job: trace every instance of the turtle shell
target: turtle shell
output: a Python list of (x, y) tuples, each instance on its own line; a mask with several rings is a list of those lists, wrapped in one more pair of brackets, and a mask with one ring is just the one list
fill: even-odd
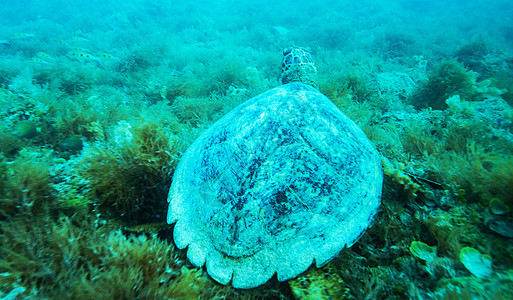
[(320, 267), (337, 255), (340, 250), (353, 244), (370, 224), (380, 204), (383, 176), (379, 154), (359, 127), (339, 110), (332, 102), (313, 87), (300, 83), (290, 83), (270, 90), (241, 104), (214, 124), (187, 149), (175, 171), (169, 195), (168, 223), (174, 223), (174, 241), (179, 249), (188, 247), (187, 256), (191, 263), (199, 267), (205, 264), (209, 275), (222, 284), (232, 283), (235, 288), (252, 288), (265, 283), (276, 273), (279, 281), (288, 280), (303, 272), (313, 263)]

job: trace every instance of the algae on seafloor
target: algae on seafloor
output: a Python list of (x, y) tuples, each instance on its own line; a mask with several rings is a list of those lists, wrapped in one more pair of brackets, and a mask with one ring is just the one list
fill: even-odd
[(478, 278), (482, 278), (491, 276), (493, 272), (492, 267), (492, 261), (490, 256), (482, 254), (477, 250), (473, 248), (469, 247), (464, 247), (461, 251), (459, 256), (461, 263), (465, 266), (468, 271)]
[[(196, 2), (131, 1), (122, 7), (108, 0), (103, 5), (88, 7), (88, 14), (75, 14), (80, 8), (71, 2), (65, 9), (55, 11), (52, 0), (28, 7), (24, 1), (8, 1), (0, 9), (0, 19), (4, 30), (0, 34), (0, 173), (0, 294), (29, 298), (94, 298), (103, 293), (110, 298), (137, 297), (272, 298), (293, 299), (288, 283), (270, 285), (248, 292), (214, 286), (202, 272), (173, 263), (174, 254), (183, 260), (182, 252), (170, 253), (165, 231), (149, 225), (163, 218), (158, 198), (165, 194), (173, 167), (167, 168), (198, 135), (237, 104), (279, 84), (281, 50), (292, 45), (310, 47), (317, 60), (321, 91), (362, 128), (382, 154), (385, 168), (384, 198), (374, 224), (357, 243), (319, 271), (341, 278), (348, 298), (445, 299), (477, 298), (508, 299), (513, 288), (513, 230), (513, 117), (512, 28), (507, 22), (512, 9), (510, 1), (479, 2), (451, 3), (419, 2), (413, 7), (404, 1), (386, 5), (375, 0), (368, 3), (332, 1), (329, 6), (311, 2), (294, 3), (275, 2), (271, 12), (264, 1), (256, 3), (237, 2), (229, 7)], [(474, 276), (460, 261), (460, 254), (467, 246), (476, 250), (491, 257), (493, 275), (481, 278)], [(413, 241), (436, 247), (437, 262), (429, 265), (409, 252)], [(166, 149), (160, 135), (170, 135), (176, 148)], [(80, 136), (82, 147), (70, 147), (66, 138)], [(89, 59), (79, 59), (72, 54), (86, 53)], [(308, 283), (306, 275), (296, 281)], [(100, 15), (105, 22), (94, 21)]]
[(437, 257), (436, 252), (436, 247), (432, 247), (422, 242), (417, 241), (413, 241), (409, 249), (412, 254), (416, 257), (422, 260), (427, 262), (431, 262)]

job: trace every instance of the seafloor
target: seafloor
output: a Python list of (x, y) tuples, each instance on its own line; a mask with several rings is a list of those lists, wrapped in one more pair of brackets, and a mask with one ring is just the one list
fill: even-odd
[[(462, 6), (423, 1), (363, 2), (342, 5), (339, 1), (293, 3), (220, 1), (215, 8), (200, 2), (181, 4), (152, 1), (134, 1), (124, 4), (95, 1), (63, 6), (49, 2), (21, 1), (0, 9), (0, 299), (278, 299), (509, 299), (513, 293), (513, 13), (512, 4), (475, 3)], [(213, 282), (202, 269), (194, 268), (173, 244), (170, 227), (164, 223), (167, 210), (166, 198), (174, 169), (184, 150), (210, 125), (240, 103), (279, 84), (282, 49), (291, 45), (308, 47), (316, 59), (320, 90), (362, 128), (381, 154), (385, 177), (382, 204), (374, 223), (354, 246), (344, 250), (324, 268), (313, 268), (286, 283), (274, 279), (257, 289), (239, 290)]]

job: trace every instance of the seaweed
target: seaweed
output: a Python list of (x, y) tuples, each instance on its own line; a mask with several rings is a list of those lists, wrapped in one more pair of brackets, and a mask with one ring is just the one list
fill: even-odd
[(511, 106), (513, 106), (513, 76), (511, 72), (505, 71), (497, 71), (490, 76), (490, 78), (492, 85), (505, 92), (499, 96), (502, 98), (507, 101), (507, 103)]
[(2, 181), (0, 193), (0, 200), (1, 204), (0, 215), (0, 219), (10, 218), (18, 214), (38, 215), (48, 213), (48, 209), (52, 201), (50, 196), (52, 192), (50, 163), (51, 159), (50, 153), (42, 155), (45, 152), (40, 149), (22, 149), (18, 157), (7, 165), (6, 158), (1, 158), (2, 170)]
[[(116, 14), (100, 12), (106, 23), (83, 14), (63, 19), (46, 5), (30, 8), (17, 5), (16, 22), (30, 16), (30, 22), (10, 23), (15, 17), (5, 15), (5, 31), (0, 39), (0, 116), (3, 120), (0, 131), (0, 297), (85, 299), (144, 298), (291, 299), (295, 297), (398, 298), (501, 299), (511, 295), (513, 258), (510, 230), (505, 236), (496, 226), (511, 228), (513, 209), (512, 109), (513, 97), (511, 30), (494, 14), (472, 23), (472, 15), (451, 9), (451, 21), (461, 25), (434, 31), (420, 25), (424, 20), (409, 24), (403, 21), (412, 16), (376, 6), (372, 10), (356, 4), (312, 10), (310, 4), (288, 6), (285, 15), (268, 13), (261, 20), (262, 6), (238, 4), (226, 11), (187, 4), (164, 5), (168, 14), (155, 14), (158, 4), (148, 10), (135, 4), (127, 8), (107, 7)], [(166, 199), (172, 172), (182, 152), (201, 132), (235, 105), (279, 84), (281, 49), (293, 45), (311, 46), (318, 66), (321, 91), (362, 128), (382, 154), (385, 174), (382, 204), (372, 226), (353, 247), (344, 250), (324, 268), (313, 268), (289, 282), (277, 282), (276, 277), (263, 286), (246, 292), (217, 284), (202, 271), (187, 263), (186, 252), (177, 250), (171, 241), (172, 227), (165, 225)], [(466, 246), (491, 255), (494, 275), (476, 279), (459, 261), (459, 255)], [(408, 249), (413, 241), (437, 247), (432, 265), (416, 259)], [(91, 53), (92, 59), (72, 60), (68, 54), (73, 50)], [(239, 7), (244, 9), (245, 16), (233, 14)]]
[(276, 288), (276, 284), (268, 284), (267, 288), (248, 291), (237, 291), (229, 287), (217, 284), (207, 276), (205, 272), (186, 263), (186, 257), (170, 243), (154, 234), (124, 235), (116, 226), (104, 222), (101, 226), (91, 216), (50, 218), (46, 216), (40, 216), (28, 221), (23, 218), (17, 218), (10, 222), (0, 223), (0, 244), (5, 246), (0, 247), (0, 286), (5, 287), (23, 287), (22, 296), (34, 298), (86, 299), (192, 299), (205, 298), (255, 299), (284, 297), (280, 289)]
[(452, 96), (457, 95), (466, 100), (470, 100), (474, 94), (474, 90), (473, 88), (476, 78), (476, 74), (467, 70), (459, 63), (455, 60), (449, 60), (443, 62), (431, 72), (428, 78), (413, 94), (410, 98), (410, 102), (414, 107), (418, 109), (430, 107), (436, 110), (441, 110), (447, 108), (446, 99)]
[(477, 72), (481, 74), (486, 74), (487, 70), (486, 66), (483, 63), (485, 57), (491, 53), (490, 47), (487, 44), (483, 38), (478, 38), (462, 46), (456, 51), (455, 56), (458, 61), (462, 63), (465, 67), (469, 69)]
[(212, 120), (212, 116), (221, 111), (222, 103), (216, 97), (204, 98), (191, 98), (177, 97), (173, 103), (173, 107), (175, 114), (182, 123), (188, 123), (193, 126), (197, 126), (205, 123)]
[(371, 89), (369, 81), (362, 73), (353, 72), (344, 76), (341, 80), (340, 84), (342, 85), (343, 89), (353, 101), (359, 102), (370, 101), (375, 95), (374, 91)]
[(11, 158), (15, 156), (24, 146), (28, 146), (30, 143), (30, 141), (23, 140), (16, 136), (12, 134), (9, 129), (3, 126), (0, 126), (0, 153), (7, 157)]
[(112, 147), (106, 147), (101, 143), (92, 149), (86, 155), (81, 163), (83, 167), (83, 177), (90, 181), (91, 190), (93, 199), (98, 199), (98, 206), (104, 211), (109, 211), (114, 214), (113, 217), (122, 219), (126, 222), (138, 224), (143, 222), (160, 221), (165, 220), (166, 202), (162, 200), (166, 198), (171, 179), (171, 174), (177, 161), (178, 145), (169, 137), (161, 126), (152, 122), (140, 124), (127, 132), (130, 137), (126, 139), (121, 138), (120, 144)]
[(97, 228), (87, 219), (73, 219), (62, 217), (55, 221), (47, 218), (36, 218), (30, 223), (20, 219), (14, 222), (1, 224), (1, 244), (10, 246), (0, 248), (0, 270), (3, 275), (0, 279), (2, 285), (20, 285), (28, 289), (27, 293), (36, 294), (40, 297), (72, 299), (70, 298), (90, 299), (183, 298), (212, 297), (223, 288), (216, 287), (200, 270), (189, 269), (185, 266), (183, 258), (178, 255), (173, 246), (152, 236), (140, 236), (124, 237), (120, 231), (105, 227)]
[(375, 43), (375, 47), (381, 54), (385, 60), (395, 59), (410, 55), (416, 49), (415, 45), (417, 41), (411, 35), (400, 32), (395, 31), (386, 33), (381, 37), (376, 39)]

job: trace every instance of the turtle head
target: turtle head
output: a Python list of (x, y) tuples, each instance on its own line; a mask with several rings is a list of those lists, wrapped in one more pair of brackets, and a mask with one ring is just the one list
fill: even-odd
[(282, 72), (281, 79), (282, 84), (286, 84), (292, 82), (299, 82), (310, 85), (316, 88), (318, 87), (317, 78), (317, 70), (312, 56), (306, 49), (299, 47), (290, 47), (283, 50)]

